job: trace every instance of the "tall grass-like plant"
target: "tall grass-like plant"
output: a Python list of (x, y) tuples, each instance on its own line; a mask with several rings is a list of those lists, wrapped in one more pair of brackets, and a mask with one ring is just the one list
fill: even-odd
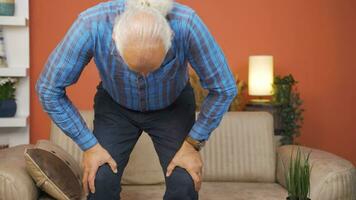
[(311, 166), (309, 162), (309, 157), (311, 153), (310, 151), (306, 156), (303, 154), (298, 145), (298, 147), (295, 158), (294, 159), (292, 158), (293, 152), (292, 150), (288, 169), (282, 159), (282, 162), (284, 167), (285, 173), (286, 188), (288, 192), (288, 195), (287, 200), (310, 200), (310, 176), (312, 167)]

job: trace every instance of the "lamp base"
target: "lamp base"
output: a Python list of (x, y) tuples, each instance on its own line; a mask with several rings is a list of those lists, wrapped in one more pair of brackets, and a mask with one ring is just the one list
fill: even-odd
[(262, 99), (252, 99), (248, 102), (251, 104), (270, 104), (271, 102), (271, 100), (269, 99), (264, 99), (260, 98)]

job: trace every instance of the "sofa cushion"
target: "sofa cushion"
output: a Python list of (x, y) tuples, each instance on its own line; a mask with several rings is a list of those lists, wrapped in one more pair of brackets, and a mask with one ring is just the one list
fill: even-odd
[(39, 191), (31, 177), (26, 170), (26, 165), (25, 160), (23, 155), (26, 148), (30, 148), (34, 146), (30, 144), (24, 145), (19, 145), (12, 147), (6, 149), (0, 150), (0, 199), (9, 200), (32, 200), (38, 198)]
[[(199, 193), (199, 199), (202, 200), (262, 200), (281, 200), (286, 199), (287, 195), (287, 191), (282, 187), (275, 183), (250, 183), (228, 182), (203, 182), (202, 187)], [(164, 193), (165, 187), (164, 185), (143, 185), (139, 186), (123, 186), (122, 195), (121, 193), (122, 200), (153, 200), (162, 199)]]
[(160, 164), (158, 156), (154, 148), (152, 141), (147, 133), (143, 132), (133, 150), (130, 156), (130, 158), (126, 168), (125, 169), (122, 179), (122, 184), (155, 184), (164, 183), (164, 174)]
[(206, 147), (203, 148), (202, 153), (204, 164), (203, 174), (204, 180), (213, 181), (266, 182), (275, 183), (276, 155), (273, 126), (273, 119), (272, 115), (266, 112), (227, 112), (224, 116), (218, 128), (213, 132), (208, 141)]
[(81, 199), (83, 195), (82, 188), (80, 168), (70, 155), (58, 146), (46, 140), (39, 140), (36, 145), (32, 148), (27, 148), (25, 152), (26, 168), (29, 173), (35, 181), (37, 186), (49, 194), (57, 199), (70, 199), (77, 200)]

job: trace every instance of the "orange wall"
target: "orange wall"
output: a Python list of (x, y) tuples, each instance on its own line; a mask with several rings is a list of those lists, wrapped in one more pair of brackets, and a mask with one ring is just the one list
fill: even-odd
[[(247, 64), (249, 55), (256, 54), (272, 54), (275, 58), (275, 73), (282, 75), (292, 73), (299, 82), (298, 88), (304, 101), (305, 115), (305, 121), (302, 131), (302, 136), (297, 140), (304, 145), (318, 148), (332, 152), (350, 160), (356, 165), (356, 128), (355, 124), (356, 114), (355, 105), (352, 104), (356, 98), (356, 79), (354, 75), (356, 71), (355, 65), (356, 27), (354, 23), (356, 19), (356, 1), (352, 0), (337, 1), (333, 0), (304, 0), (294, 1), (276, 0), (272, 1), (258, 0), (227, 0), (223, 1), (209, 0), (180, 0), (195, 9), (207, 24), (226, 54), (230, 66), (243, 80), (247, 80)], [(40, 72), (49, 54), (63, 36), (79, 12), (102, 1), (98, 0), (32, 0), (30, 7), (31, 23), (31, 137), (31, 143), (35, 143), (39, 139), (48, 139), (50, 119), (42, 110), (34, 90), (34, 86)], [(95, 92), (95, 87), (99, 80), (95, 66), (92, 62), (84, 71), (78, 83), (68, 89), (68, 93), (74, 104), (80, 109), (91, 109), (93, 104), (93, 96)]]

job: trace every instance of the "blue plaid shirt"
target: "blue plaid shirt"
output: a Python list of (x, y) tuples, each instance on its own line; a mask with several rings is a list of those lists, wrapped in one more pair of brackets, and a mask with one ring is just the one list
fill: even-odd
[(207, 140), (213, 130), (217, 127), (237, 92), (235, 81), (222, 51), (201, 19), (193, 9), (178, 3), (174, 3), (174, 9), (166, 16), (174, 33), (172, 44), (160, 68), (145, 77), (129, 69), (120, 56), (111, 37), (115, 17), (125, 10), (125, 0), (115, 0), (101, 3), (80, 13), (64, 37), (50, 55), (38, 80), (35, 87), (44, 110), (64, 133), (74, 140), (82, 150), (88, 149), (98, 142), (94, 135), (88, 128), (85, 122), (66, 94), (66, 87), (76, 83), (84, 67), (94, 58), (98, 70), (104, 87), (117, 103), (127, 108), (139, 111), (150, 111), (164, 108), (173, 103), (189, 80), (188, 67), (188, 61), (200, 78), (202, 87), (209, 90), (209, 94), (204, 101), (197, 119), (189, 134), (193, 138), (200, 140)]

